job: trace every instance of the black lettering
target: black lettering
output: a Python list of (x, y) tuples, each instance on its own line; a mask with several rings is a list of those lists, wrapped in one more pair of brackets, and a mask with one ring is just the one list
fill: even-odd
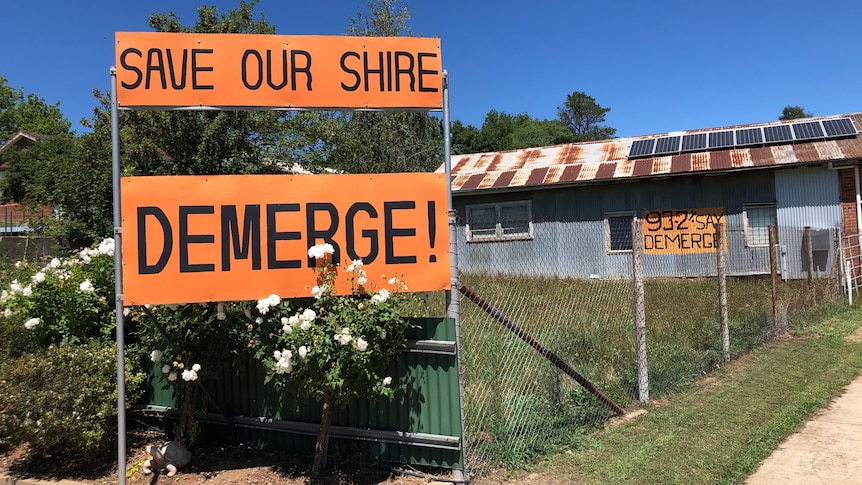
[(214, 206), (179, 206), (179, 259), (180, 273), (215, 272), (215, 264), (190, 264), (188, 246), (191, 244), (213, 244), (215, 239), (213, 234), (199, 235), (192, 235), (188, 234), (188, 219), (190, 215), (205, 214), (214, 214)]
[[(309, 249), (318, 243), (318, 239), (333, 246), (332, 263), (337, 265), (340, 261), (340, 248), (333, 238), (338, 228), (338, 213), (336, 207), (330, 203), (306, 203), (306, 217), (307, 241)], [(317, 219), (315, 212), (328, 212), (330, 221), (328, 227), (322, 230), (318, 230), (315, 223)], [(308, 267), (316, 267), (316, 262), (314, 258), (308, 257)]]
[[(401, 78), (405, 73), (409, 79), (409, 89), (411, 92), (415, 91), (415, 77), (413, 73), (414, 65), (414, 59), (411, 53), (402, 51), (395, 51), (395, 91), (401, 91)], [(407, 62), (406, 68), (402, 63), (402, 58), (406, 58)]]
[(156, 71), (159, 75), (162, 90), (167, 89), (167, 83), (166, 76), (164, 71), (162, 53), (160, 49), (154, 48), (150, 48), (148, 51), (146, 80), (145, 89), (150, 89), (152, 72)]
[[(306, 88), (308, 91), (312, 91), (311, 57), (310, 53), (304, 50), (291, 50), (291, 56), (292, 74), (291, 79), (292, 89), (297, 90), (297, 73), (301, 72), (306, 75)], [(305, 58), (305, 63), (303, 67), (298, 67), (297, 62), (297, 58), (301, 56)]]
[(342, 69), (345, 73), (352, 74), (355, 79), (355, 84), (351, 85), (348, 85), (342, 82), (341, 85), (343, 90), (350, 91), (354, 91), (358, 89), (361, 83), (361, 77), (358, 71), (348, 68), (345, 62), (348, 57), (354, 57), (358, 60), (360, 58), (359, 54), (355, 52), (345, 52), (341, 57), (340, 61), (340, 65)]
[(379, 252), (378, 235), (378, 231), (371, 229), (366, 229), (362, 230), (362, 236), (370, 241), (369, 253), (364, 256), (356, 254), (355, 237), (355, 217), (358, 212), (363, 211), (368, 214), (370, 218), (377, 218), (377, 212), (371, 204), (366, 202), (356, 202), (350, 206), (345, 216), (346, 222), (346, 249), (348, 257), (352, 260), (360, 259), (366, 264), (372, 263), (376, 258)]
[(688, 230), (689, 227), (687, 223), (690, 216), (691, 218), (691, 213), (687, 211), (680, 211), (676, 213), (676, 217), (680, 215), (683, 217), (677, 221), (676, 230)]
[(169, 47), (166, 51), (168, 67), (170, 72), (171, 83), (172, 89), (184, 89), (186, 81), (186, 69), (188, 53), (186, 49), (182, 49), (182, 59), (179, 71), (180, 73), (180, 82), (177, 84), (175, 66), (173, 60), (172, 50)]
[(654, 240), (654, 236), (650, 234), (645, 234), (644, 237), (644, 246), (645, 250), (651, 250), (654, 248), (655, 244)]
[(123, 50), (120, 56), (120, 63), (123, 68), (135, 73), (136, 77), (135, 81), (131, 83), (122, 82), (121, 84), (124, 89), (135, 89), (140, 86), (143, 79), (143, 74), (141, 70), (135, 66), (127, 63), (127, 55), (132, 54), (142, 57), (142, 53), (140, 50), (133, 48)]
[(691, 233), (690, 235), (691, 241), (691, 245), (693, 249), (698, 249), (703, 248), (703, 243), (702, 239), (704, 235), (701, 233)]
[(215, 51), (212, 49), (192, 49), (191, 64), (192, 78), (192, 89), (209, 90), (215, 89), (213, 85), (208, 85), (198, 84), (198, 72), (211, 72), (215, 69), (211, 66), (198, 66), (198, 55), (211, 54)]
[(286, 50), (282, 50), (282, 61), (281, 65), (282, 75), (282, 82), (279, 84), (274, 84), (273, 79), (273, 74), (274, 68), (272, 58), (272, 50), (267, 49), (266, 53), (267, 57), (267, 83), (272, 89), (279, 90), (286, 86), (288, 81), (288, 75), (287, 52)]
[(278, 260), (276, 257), (276, 242), (286, 240), (301, 240), (301, 233), (297, 231), (277, 231), (275, 227), (276, 225), (276, 214), (280, 212), (299, 212), (300, 208), (299, 204), (293, 203), (291, 204), (267, 204), (266, 210), (267, 222), (267, 254), (268, 262), (267, 269), (278, 269), (301, 268), (301, 260)]
[[(668, 231), (673, 230), (673, 217), (674, 211), (667, 210), (661, 212), (662, 222), (662, 229)], [(665, 226), (665, 222), (667, 222), (668, 226)]]
[(647, 227), (649, 231), (653, 232), (657, 231), (661, 229), (661, 214), (656, 211), (648, 211), (644, 220), (646, 221)]
[[(230, 271), (231, 259), (248, 259), (250, 253), (253, 270), (260, 270), (262, 266), (260, 247), (260, 205), (245, 205), (242, 233), (239, 230), (239, 226), (236, 205), (221, 205), (221, 249), (222, 271)], [(231, 245), (234, 249), (231, 254)]]
[[(253, 49), (249, 49), (244, 52), (242, 59), (242, 71), (241, 75), (243, 84), (247, 89), (256, 90), (261, 86), (263, 79), (263, 61), (259, 53)], [(249, 83), (249, 75), (248, 62), (250, 56), (257, 60), (257, 83)]]
[(385, 260), (386, 264), (395, 264), (416, 263), (418, 257), (414, 256), (396, 256), (394, 253), (394, 237), (416, 236), (416, 228), (393, 228), (392, 211), (404, 209), (415, 209), (415, 201), (396, 201), (394, 202), (384, 202), (384, 232)]
[(369, 92), (369, 78), (370, 74), (375, 74), (379, 75), (379, 91), (381, 92), (385, 91), (383, 67), (384, 62), (383, 57), (383, 52), (378, 53), (379, 69), (372, 69), (370, 66), (368, 53), (366, 52), (363, 57), (365, 91)]
[[(138, 273), (142, 275), (147, 274), (156, 274), (161, 272), (165, 267), (170, 257), (173, 245), (172, 238), (172, 229), (167, 217), (160, 208), (147, 206), (137, 208), (137, 215), (138, 237), (137, 245), (138, 251)], [(146, 217), (151, 216), (155, 217), (161, 228), (163, 236), (163, 245), (161, 253), (157, 262), (153, 265), (148, 265), (146, 261), (147, 251), (147, 234)]]
[(418, 53), (419, 92), (437, 92), (439, 88), (433, 87), (424, 87), (424, 75), (430, 75), (437, 76), (439, 71), (423, 69), (423, 59), (427, 57), (434, 58), (438, 57), (436, 53)]

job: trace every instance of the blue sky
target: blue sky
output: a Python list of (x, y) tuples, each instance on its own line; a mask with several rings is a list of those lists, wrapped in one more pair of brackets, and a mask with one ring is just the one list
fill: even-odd
[[(489, 109), (550, 120), (570, 92), (581, 91), (595, 98), (600, 105), (611, 109), (605, 122), (624, 137), (776, 120), (785, 105), (799, 105), (818, 116), (862, 111), (862, 62), (858, 53), (862, 42), (862, 2), (855, 0), (726, 0), (718, 3), (693, 0), (520, 1), (414, 0), (405, 3), (411, 11), (413, 34), (441, 38), (443, 67), (450, 73), (451, 118), (480, 127)], [(108, 89), (115, 31), (149, 31), (146, 20), (150, 13), (176, 11), (185, 25), (193, 25), (199, 5), (217, 5), (221, 11), (238, 6), (239, 1), (205, 0), (88, 1), (32, 0), (3, 3), (0, 73), (11, 86), (38, 95), (50, 103), (56, 102), (78, 132), (84, 131), (78, 121), (93, 114), (93, 88)], [(284, 35), (341, 35), (366, 0), (261, 0), (255, 8)]]

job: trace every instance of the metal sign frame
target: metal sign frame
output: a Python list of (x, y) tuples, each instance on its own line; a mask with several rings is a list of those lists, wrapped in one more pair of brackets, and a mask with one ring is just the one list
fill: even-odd
[[(117, 456), (118, 464), (118, 485), (126, 485), (126, 441), (124, 335), (125, 331), (123, 309), (124, 305), (122, 275), (122, 219), (120, 189), (120, 176), (121, 172), (118, 88), (118, 78), (117, 69), (114, 65), (110, 70), (110, 101), (111, 123), (113, 215), (113, 229), (115, 245), (114, 257), (115, 271), (115, 295), (117, 371), (117, 414), (118, 436)], [(426, 109), (422, 111), (443, 112), (444, 163), (447, 182), (447, 196), (449, 220), (450, 266), (451, 287), (446, 292), (447, 317), (455, 319), (456, 343), (459, 366), (461, 357), (461, 332), (457, 254), (457, 242), (456, 217), (452, 198), (449, 87), (448, 71), (442, 69), (442, 109)], [(459, 406), (461, 414), (461, 450), (464, 454), (464, 429), (463, 382), (459, 371)], [(312, 109), (321, 110), (326, 108), (283, 107), (278, 109), (295, 111)], [(215, 109), (211, 107), (189, 106), (181, 109), (192, 110)], [(390, 108), (365, 108), (361, 111), (394, 111)], [(258, 111), (265, 108), (248, 107), (241, 110)], [(463, 478), (463, 470), (452, 471)], [(359, 109), (348, 109), (348, 111), (359, 111)]]

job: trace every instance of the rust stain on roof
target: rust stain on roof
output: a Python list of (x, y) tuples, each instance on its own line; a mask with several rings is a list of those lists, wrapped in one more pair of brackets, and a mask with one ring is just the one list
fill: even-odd
[[(452, 156), (452, 187), (454, 191), (530, 187), (545, 187), (557, 184), (576, 184), (604, 180), (622, 180), (646, 177), (677, 175), (826, 162), (844, 161), (853, 162), (862, 159), (862, 134), (835, 139), (788, 142), (789, 143), (697, 151), (662, 156), (630, 159), (628, 155), (634, 141), (659, 138), (668, 134), (653, 135), (498, 152)], [(787, 122), (764, 123), (685, 131), (679, 133), (684, 134), (787, 124)], [(813, 118), (812, 120), (850, 118), (858, 130), (862, 130), (862, 113)], [(446, 170), (441, 166), (437, 171), (442, 173)]]

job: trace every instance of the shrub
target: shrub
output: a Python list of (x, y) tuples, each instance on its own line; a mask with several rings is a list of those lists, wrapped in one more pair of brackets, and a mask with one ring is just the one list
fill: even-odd
[[(96, 342), (75, 346), (67, 345), (55, 346), (0, 364), (0, 445), (11, 446), (27, 442), (30, 458), (62, 456), (83, 460), (96, 457), (106, 449), (116, 435), (116, 354), (114, 345)], [(127, 373), (126, 381), (132, 399), (141, 387), (145, 376), (139, 373)]]

